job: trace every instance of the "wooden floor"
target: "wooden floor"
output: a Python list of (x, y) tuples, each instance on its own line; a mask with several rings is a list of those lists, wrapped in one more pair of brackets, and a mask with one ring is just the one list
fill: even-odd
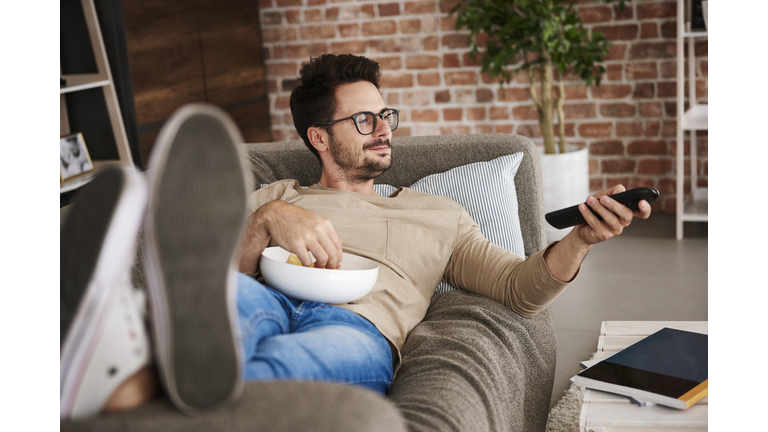
[(708, 321), (708, 236), (706, 223), (686, 223), (684, 240), (675, 240), (675, 215), (655, 214), (648, 220), (635, 220), (622, 235), (594, 247), (583, 263), (580, 275), (552, 305), (558, 348), (556, 376), (552, 400), (553, 406), (570, 386), (570, 378), (580, 370), (579, 361), (588, 359), (596, 349), (601, 322), (611, 320)]

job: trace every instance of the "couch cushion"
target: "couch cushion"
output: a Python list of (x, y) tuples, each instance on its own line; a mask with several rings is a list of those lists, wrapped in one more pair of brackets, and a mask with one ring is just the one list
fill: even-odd
[[(484, 162), (479, 162), (465, 165), (440, 173), (427, 176), (414, 183), (410, 188), (422, 192), (448, 197), (462, 205), (470, 215), (479, 225), (484, 236), (493, 243), (522, 257), (526, 256), (525, 252), (518, 214), (517, 194), (515, 186), (514, 178), (524, 154), (519, 152)], [(375, 184), (373, 190), (386, 197), (396, 190), (394, 186), (383, 184)], [(437, 294), (456, 289), (446, 282), (441, 282), (437, 288)]]
[(556, 351), (554, 328), (549, 308), (530, 318), (524, 318), (494, 300), (460, 290), (455, 290), (434, 297), (425, 319), (410, 334), (402, 350), (403, 360), (392, 387), (389, 396), (405, 417), (410, 432), (430, 432), (545, 431), (555, 371)]

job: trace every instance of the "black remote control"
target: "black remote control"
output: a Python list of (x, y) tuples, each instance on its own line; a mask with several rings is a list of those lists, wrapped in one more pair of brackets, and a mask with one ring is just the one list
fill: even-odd
[[(659, 192), (652, 188), (640, 187), (609, 196), (611, 198), (635, 211), (640, 200), (645, 200), (650, 204), (658, 200), (660, 196)], [(581, 224), (586, 223), (578, 208), (578, 204), (570, 207), (555, 211), (546, 214), (545, 218), (549, 224), (558, 229), (562, 229)], [(603, 219), (592, 208), (587, 205), (590, 210), (594, 214), (601, 220)]]

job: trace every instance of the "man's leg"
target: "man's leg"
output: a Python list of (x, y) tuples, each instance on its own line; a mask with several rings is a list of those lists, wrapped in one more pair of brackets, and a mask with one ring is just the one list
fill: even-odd
[[(153, 373), (145, 373), (151, 361), (150, 343), (146, 333), (140, 293), (130, 286), (128, 274), (134, 255), (136, 239), (146, 203), (146, 190), (142, 177), (136, 172), (117, 167), (108, 167), (98, 172), (92, 182), (86, 186), (71, 207), (60, 229), (60, 321), (61, 343), (60, 370), (60, 414), (62, 418), (81, 418), (96, 415), (109, 401), (110, 396), (134, 376), (141, 375), (146, 386), (145, 395), (157, 389)], [(135, 405), (135, 399), (114, 400), (110, 405), (127, 408)]]
[(219, 108), (197, 104), (183, 107), (166, 122), (155, 145), (149, 166), (149, 198), (146, 222), (145, 257), (155, 345), (156, 358), (165, 389), (175, 406), (183, 412), (190, 413), (230, 405), (238, 399), (243, 387), (242, 371), (243, 361), (241, 346), (238, 341), (237, 304), (237, 255), (247, 212), (246, 199), (249, 187), (242, 158), (238, 146), (243, 140), (233, 121)]
[(247, 276), (240, 275), (238, 286), (238, 307), (240, 315), (241, 336), (246, 358), (245, 377), (246, 381), (271, 380), (311, 380), (340, 382), (358, 385), (386, 394), (393, 378), (393, 368), (391, 351), (386, 340), (370, 322), (354, 313), (335, 306), (313, 302), (302, 302), (288, 298)]

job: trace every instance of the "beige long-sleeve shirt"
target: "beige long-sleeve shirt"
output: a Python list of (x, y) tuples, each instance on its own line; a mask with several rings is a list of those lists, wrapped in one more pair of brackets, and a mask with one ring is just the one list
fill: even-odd
[(283, 180), (264, 187), (251, 194), (247, 203), (252, 211), (269, 202), (279, 199), (325, 217), (331, 221), (342, 242), (344, 252), (369, 258), (380, 264), (378, 280), (370, 293), (359, 300), (338, 306), (357, 313), (373, 323), (398, 351), (396, 360), (408, 334), (424, 317), (438, 283), (444, 280), (459, 288), (497, 300), (521, 315), (530, 317), (548, 306), (568, 285), (555, 279), (548, 271), (541, 251), (525, 260), (483, 238), (479, 227), (459, 204), (447, 198), (419, 192), (403, 187), (389, 198), (329, 188), (318, 184), (302, 189), (296, 180)]

